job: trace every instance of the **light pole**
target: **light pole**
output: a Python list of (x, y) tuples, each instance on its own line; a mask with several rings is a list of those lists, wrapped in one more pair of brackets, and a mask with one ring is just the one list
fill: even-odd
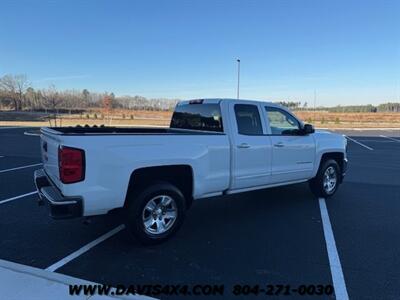
[(237, 82), (237, 99), (239, 99), (239, 93), (240, 77), (240, 60), (239, 58), (237, 59), (238, 67)]
[(314, 123), (316, 123), (316, 99), (317, 101), (316, 97), (317, 99), (316, 89), (314, 89)]

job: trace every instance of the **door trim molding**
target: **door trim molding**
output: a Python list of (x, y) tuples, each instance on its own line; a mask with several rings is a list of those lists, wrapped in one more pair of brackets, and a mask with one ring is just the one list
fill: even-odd
[(303, 180), (298, 180), (294, 181), (277, 183), (265, 185), (250, 187), (249, 188), (245, 188), (230, 190), (225, 191), (224, 194), (232, 194), (250, 191), (262, 189), (266, 189), (267, 188), (280, 186), (289, 185), (305, 182), (309, 179), (301, 179)]

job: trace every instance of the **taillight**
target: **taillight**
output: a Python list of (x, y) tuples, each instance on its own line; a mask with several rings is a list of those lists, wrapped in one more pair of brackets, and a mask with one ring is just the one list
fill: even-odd
[(83, 150), (79, 149), (62, 146), (60, 146), (58, 152), (59, 171), (60, 177), (61, 182), (66, 183), (73, 183), (78, 182), (84, 180), (85, 172), (85, 155)]

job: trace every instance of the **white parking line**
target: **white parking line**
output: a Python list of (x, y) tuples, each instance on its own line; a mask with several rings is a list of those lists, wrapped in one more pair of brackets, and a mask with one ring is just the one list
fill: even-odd
[(324, 234), (325, 238), (329, 261), (332, 278), (333, 283), (336, 297), (336, 299), (341, 300), (345, 300), (349, 299), (346, 286), (342, 269), (333, 233), (329, 216), (328, 212), (324, 198), (319, 198), (319, 204), (322, 221)]
[(125, 225), (122, 224), (91, 242), (74, 252), (47, 268), (45, 270), (53, 272), (66, 264), (79, 256), (83, 254), (95, 246), (116, 234), (125, 228)]
[(28, 126), (7, 126), (5, 127), (0, 127), (0, 129), (11, 129), (26, 128), (31, 128)]
[(35, 192), (32, 192), (21, 195), (7, 199), (3, 200), (0, 201), (0, 204), (2, 204), (15, 200), (28, 196), (32, 195), (37, 193), (37, 191), (33, 191)]
[(362, 144), (362, 143), (355, 140), (345, 135), (343, 135), (343, 136), (352, 141), (355, 143), (356, 143), (365, 148), (370, 150), (374, 150), (374, 149), (364, 144)]
[(3, 173), (16, 170), (27, 168), (38, 166), (42, 165), (42, 163), (37, 163), (39, 164), (35, 164), (23, 166), (9, 169), (1, 170), (0, 169), (0, 173)]
[(31, 133), (26, 131), (25, 130), (24, 135), (31, 136), (40, 136), (40, 133)]
[(386, 138), (397, 142), (400, 142), (400, 140), (390, 137), (384, 135), (380, 135), (380, 137)]

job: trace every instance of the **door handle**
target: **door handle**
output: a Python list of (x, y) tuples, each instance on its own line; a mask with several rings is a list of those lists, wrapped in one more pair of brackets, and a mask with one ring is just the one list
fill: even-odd
[(250, 148), (250, 145), (246, 143), (242, 143), (238, 145), (237, 144), (237, 148)]
[(281, 142), (274, 144), (274, 147), (278, 147), (279, 148), (284, 147), (284, 144)]

